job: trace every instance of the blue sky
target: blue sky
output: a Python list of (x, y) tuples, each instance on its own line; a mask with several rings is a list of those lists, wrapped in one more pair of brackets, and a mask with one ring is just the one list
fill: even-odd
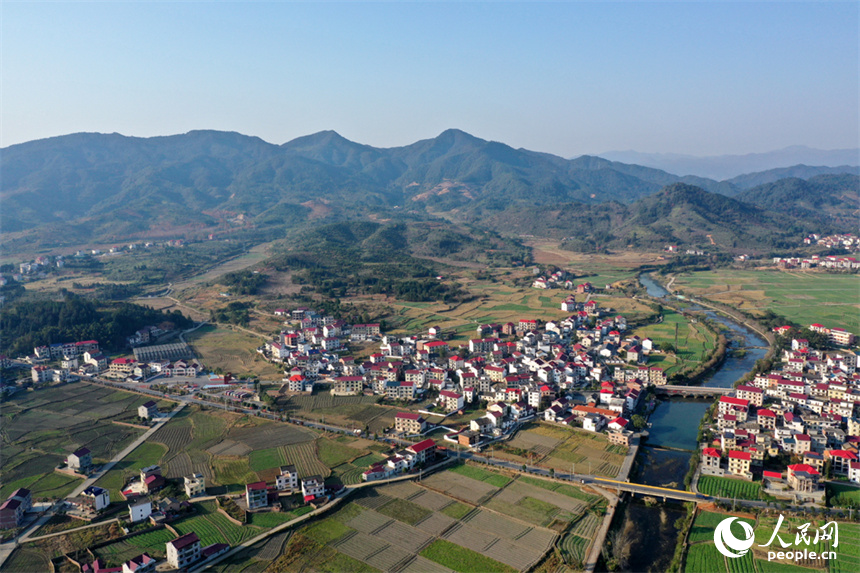
[(434, 136), (450, 126), (511, 145), (568, 156), (627, 149), (700, 155), (758, 152), (799, 144), (828, 149), (858, 146), (859, 131), (860, 10), (855, 2), (785, 3), (688, 2), (684, 3), (271, 3), (171, 2), (145, 3), (10, 2), (2, 1), (2, 102), (0, 106), (0, 146), (79, 131), (117, 132), (137, 136), (167, 135), (197, 129), (233, 130), (277, 143), (329, 128), (352, 140), (386, 148)]

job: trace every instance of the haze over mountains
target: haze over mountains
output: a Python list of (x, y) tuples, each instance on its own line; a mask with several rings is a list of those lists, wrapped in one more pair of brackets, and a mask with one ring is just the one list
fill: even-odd
[[(647, 153), (632, 151), (609, 151), (598, 155), (614, 161), (637, 164), (662, 170), (681, 175), (687, 174), (720, 180), (730, 179), (746, 174), (783, 168), (817, 166), (818, 171), (808, 176), (825, 173), (842, 173), (846, 167), (856, 168), (860, 163), (860, 149), (823, 150), (797, 145), (778, 150), (761, 153), (699, 157), (681, 154)], [(794, 173), (787, 173), (783, 176), (801, 176)]]
[[(33, 231), (111, 240), (158, 230), (213, 228), (239, 216), (245, 226), (293, 227), (314, 219), (344, 219), (393, 216), (438, 217), (498, 231), (569, 236), (575, 232), (595, 245), (660, 241), (693, 243), (710, 240), (697, 230), (708, 229), (725, 238), (725, 245), (745, 240), (765, 242), (764, 230), (772, 230), (778, 236), (842, 222), (841, 210), (856, 208), (857, 168), (838, 168), (831, 179), (818, 179), (834, 169), (800, 166), (720, 181), (694, 176), (681, 177), (663, 170), (590, 156), (567, 159), (487, 141), (453, 128), (433, 138), (402, 147), (376, 148), (350, 141), (329, 130), (277, 145), (233, 132), (195, 131), (176, 136), (137, 138), (113, 134), (75, 134), (14, 145), (3, 149), (0, 224), (5, 233)], [(800, 191), (823, 196), (800, 205), (793, 215), (786, 211)], [(813, 184), (762, 188), (787, 175)], [(559, 213), (558, 228), (553, 230), (547, 213)], [(794, 221), (799, 212), (811, 221)], [(752, 234), (746, 233), (745, 226), (759, 226)], [(546, 222), (545, 229), (535, 228), (535, 221)], [(784, 194), (780, 200), (767, 199), (771, 194)], [(773, 212), (785, 213), (781, 220), (774, 219)]]

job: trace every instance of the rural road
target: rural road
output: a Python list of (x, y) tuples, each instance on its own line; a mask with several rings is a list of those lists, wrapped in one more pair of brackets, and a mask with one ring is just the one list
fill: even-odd
[[(129, 454), (159, 429), (186, 405), (181, 401), (177, 407), (118, 454), (110, 461), (103, 465), (100, 470), (87, 479), (66, 497), (71, 498), (79, 495), (88, 487), (92, 485), (116, 464)], [(20, 534), (16, 539), (9, 542), (0, 544), (0, 570), (5, 561), (18, 545), (31, 540), (31, 534), (37, 530), (53, 516), (55, 510), (64, 502), (61, 500), (37, 519)]]
[[(175, 415), (185, 407), (186, 402), (180, 402), (178, 406), (165, 416), (160, 419), (158, 423), (144, 433), (118, 454), (110, 461), (103, 465), (98, 472), (94, 473), (72, 492), (67, 497), (71, 498), (80, 495), (86, 488), (91, 486), (116, 464), (128, 455), (135, 449), (150, 437)], [(26, 539), (22, 536), (22, 540)]]

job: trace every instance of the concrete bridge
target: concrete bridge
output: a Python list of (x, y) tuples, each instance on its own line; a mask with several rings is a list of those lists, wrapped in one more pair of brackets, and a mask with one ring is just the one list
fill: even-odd
[(734, 388), (707, 387), (699, 386), (663, 385), (662, 385), (654, 387), (655, 394), (695, 396), (706, 396), (711, 395), (716, 396), (729, 394), (734, 391)]

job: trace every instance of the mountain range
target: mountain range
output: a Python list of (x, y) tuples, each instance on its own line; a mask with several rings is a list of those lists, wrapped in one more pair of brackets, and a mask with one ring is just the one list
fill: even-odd
[(727, 155), (700, 157), (681, 154), (647, 153), (632, 151), (612, 151), (599, 154), (599, 156), (615, 161), (638, 164), (679, 174), (688, 174), (720, 180), (731, 179), (745, 174), (790, 167), (800, 165), (822, 166), (839, 169), (839, 171), (820, 171), (814, 174), (829, 173), (841, 173), (845, 166), (856, 169), (860, 163), (860, 148), (824, 150), (798, 145), (774, 151), (741, 155)]
[[(802, 190), (828, 197), (829, 189), (838, 187), (839, 201), (809, 201), (790, 214), (784, 200), (769, 201), (770, 194), (793, 194), (789, 187), (762, 188), (788, 174), (802, 182), (832, 171), (828, 168), (801, 166), (721, 181), (694, 176), (681, 177), (659, 169), (589, 156), (567, 159), (478, 138), (453, 128), (434, 138), (395, 148), (377, 148), (352, 142), (329, 130), (277, 145), (233, 132), (195, 131), (181, 135), (147, 138), (128, 137), (117, 134), (75, 134), (14, 145), (1, 150), (0, 221), (4, 234), (18, 237), (59, 236), (70, 241), (88, 237), (111, 240), (162, 233), (204, 233), (237, 225), (245, 227), (292, 227), (317, 219), (347, 219), (405, 214), (449, 220), (506, 232), (535, 225), (520, 219), (527, 213), (549, 223), (540, 213), (567, 213), (560, 220), (592, 217), (584, 236), (598, 234), (604, 220), (616, 241), (651, 241), (702, 242), (701, 233), (687, 233), (681, 228), (705, 229), (717, 209), (726, 221), (778, 231), (794, 227), (793, 219), (780, 225), (769, 215), (780, 210), (785, 216), (811, 218), (800, 227), (819, 228), (839, 221), (820, 212), (823, 204), (830, 213), (851, 205), (856, 209), (856, 170), (849, 167)], [(648, 213), (660, 213), (660, 221), (652, 221)], [(534, 228), (532, 234), (557, 234)], [(670, 222), (674, 231), (659, 227)], [(803, 185), (793, 182), (795, 194)]]

